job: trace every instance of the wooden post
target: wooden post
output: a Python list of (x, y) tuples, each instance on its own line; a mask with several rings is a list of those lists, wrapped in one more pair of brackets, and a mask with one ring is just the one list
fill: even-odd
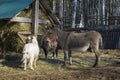
[(39, 0), (35, 0), (35, 2), (33, 4), (33, 10), (32, 17), (33, 15), (32, 22), (32, 26), (34, 29), (32, 33), (34, 34), (38, 34), (38, 30), (39, 20)]

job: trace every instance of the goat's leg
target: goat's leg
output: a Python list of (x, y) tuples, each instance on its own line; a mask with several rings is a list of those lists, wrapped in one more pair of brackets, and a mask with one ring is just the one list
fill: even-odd
[(36, 69), (36, 64), (38, 59), (38, 55), (37, 55), (34, 60), (34, 66)]
[(34, 62), (34, 66), (36, 69), (36, 64), (37, 60), (35, 58)]
[(34, 58), (31, 58), (30, 61), (30, 69), (34, 70), (33, 66)]
[(28, 69), (27, 68), (27, 59), (25, 59), (24, 62), (24, 70)]

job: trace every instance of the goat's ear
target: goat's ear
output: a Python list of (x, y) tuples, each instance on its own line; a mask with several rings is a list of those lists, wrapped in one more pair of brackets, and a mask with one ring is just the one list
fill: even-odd
[(36, 37), (37, 39), (37, 34), (33, 34), (32, 33), (31, 38)]
[(30, 34), (27, 38), (30, 40), (31, 38)]
[(34, 35), (37, 39), (37, 34), (35, 34)]

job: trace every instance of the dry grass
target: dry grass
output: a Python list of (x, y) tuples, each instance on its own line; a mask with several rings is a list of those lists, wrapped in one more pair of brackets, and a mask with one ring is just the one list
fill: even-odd
[(106, 50), (102, 51), (101, 52), (101, 60), (100, 65), (96, 68), (92, 68), (91, 66), (93, 65), (94, 61), (94, 56), (93, 54), (88, 52), (86, 53), (80, 53), (79, 56), (77, 52), (74, 52), (73, 57), (73, 63), (72, 65), (68, 65), (65, 67), (61, 64), (63, 64), (63, 54), (60, 50), (59, 54), (60, 52), (58, 59), (57, 58), (53, 59), (51, 59), (51, 55), (49, 53), (49, 57), (48, 61), (45, 61), (43, 53), (42, 55), (41, 53), (40, 58), (37, 63), (37, 67), (34, 72), (28, 68), (27, 71), (24, 71), (23, 68), (23, 64), (20, 64), (20, 59), (14, 60), (9, 60), (1, 59), (0, 62), (0, 80), (119, 80), (120, 78), (120, 51), (118, 50)]

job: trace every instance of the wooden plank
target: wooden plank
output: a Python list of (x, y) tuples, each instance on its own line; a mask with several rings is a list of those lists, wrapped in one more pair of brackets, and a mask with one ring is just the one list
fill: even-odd
[(12, 22), (26, 22), (31, 23), (31, 19), (30, 18), (20, 17), (13, 17), (13, 18), (9, 20)]
[(38, 33), (38, 28), (39, 22), (38, 24), (39, 16), (39, 0), (35, 0), (35, 2), (33, 3), (32, 16), (33, 16), (32, 19), (32, 27), (34, 27), (34, 29), (33, 33), (36, 34)]
[[(21, 32), (17, 32), (17, 34), (21, 41), (25, 44), (26, 43), (23, 39), (21, 35), (31, 35), (33, 33), (28, 31), (27, 31), (23, 31)], [(35, 35), (42, 36), (42, 34), (41, 34), (37, 34)]]
[[(20, 22), (31, 23), (32, 21), (32, 19), (31, 18), (19, 17), (13, 17), (14, 18), (10, 19), (10, 22)], [(46, 20), (40, 19), (38, 20), (39, 24), (45, 24), (49, 23), (49, 20)], [(6, 20), (8, 20), (7, 18)]]
[(42, 10), (47, 16), (51, 23), (52, 24), (60, 24), (60, 22), (56, 15), (53, 13), (52, 12), (52, 11), (48, 5), (46, 4), (45, 0), (40, 0), (40, 6)]
[[(29, 31), (20, 31), (22, 32), (18, 32), (18, 34), (23, 35), (29, 35), (33, 34)], [(35, 34), (37, 35), (41, 35), (39, 36), (43, 35), (39, 33), (40, 34)]]
[(31, 32), (27, 31), (21, 31), (23, 32), (18, 32), (18, 34), (30, 35), (33, 34)]
[(25, 44), (26, 43), (23, 39), (19, 33), (17, 33), (17, 34), (21, 41)]

